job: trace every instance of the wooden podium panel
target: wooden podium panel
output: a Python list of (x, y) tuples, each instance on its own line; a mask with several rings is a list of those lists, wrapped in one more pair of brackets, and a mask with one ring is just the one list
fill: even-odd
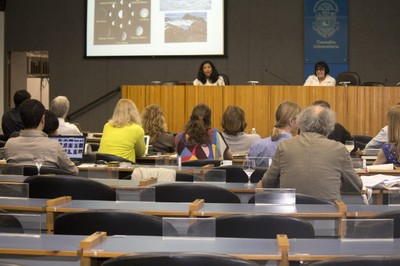
[(367, 135), (374, 136), (387, 124), (386, 113), (389, 107), (400, 102), (400, 87), (371, 87), (363, 86), (353, 87), (339, 86), (333, 87), (291, 86), (255, 86), (247, 85), (225, 86), (199, 86), (187, 85), (171, 86), (149, 85), (123, 85), (122, 90), (122, 97), (131, 99), (135, 102), (140, 112), (148, 105), (154, 103), (162, 106), (168, 126), (168, 130), (176, 133), (182, 131), (189, 118), (193, 107), (199, 103), (207, 103), (212, 110), (212, 126), (221, 129), (222, 115), (228, 105), (237, 105), (244, 109), (247, 123), (246, 131), (249, 132), (253, 126), (262, 137), (268, 137), (275, 123), (274, 118), (275, 110), (282, 101), (291, 100), (298, 103), (302, 108), (306, 107), (316, 100), (322, 99), (328, 101), (335, 112), (337, 120), (354, 135)]

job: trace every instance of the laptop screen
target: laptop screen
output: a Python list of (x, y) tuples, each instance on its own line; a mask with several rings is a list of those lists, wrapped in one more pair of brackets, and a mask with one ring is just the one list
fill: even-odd
[(68, 157), (72, 160), (78, 160), (83, 159), (83, 154), (84, 156), (86, 138), (83, 136), (52, 136), (51, 139), (53, 139), (57, 140), (64, 149), (65, 150)]

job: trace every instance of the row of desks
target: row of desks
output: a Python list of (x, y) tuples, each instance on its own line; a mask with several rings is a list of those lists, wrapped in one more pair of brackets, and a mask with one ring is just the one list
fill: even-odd
[(376, 205), (346, 204), (339, 202), (331, 205), (309, 204), (298, 204), (294, 206), (286, 206), (255, 204), (235, 204), (213, 203), (206, 203), (202, 200), (197, 200), (191, 203), (161, 202), (114, 201), (72, 200), (70, 196), (66, 196), (54, 199), (14, 198), (0, 198), (0, 208), (12, 212), (19, 212), (36, 213), (46, 216), (46, 229), (48, 233), (52, 233), (54, 226), (54, 218), (61, 213), (89, 210), (119, 209), (165, 217), (203, 217), (218, 216), (232, 214), (248, 214), (265, 213), (301, 217), (311, 220), (327, 220), (334, 221), (335, 225), (331, 229), (338, 232), (333, 235), (339, 235), (338, 226), (341, 219), (348, 218), (364, 218), (376, 214), (389, 211), (398, 210), (400, 206)]
[(206, 252), (226, 254), (254, 261), (275, 261), (281, 265), (286, 266), (291, 261), (309, 261), (330, 259), (340, 257), (382, 255), (397, 255), (400, 248), (400, 239), (368, 241), (343, 241), (339, 239), (287, 239), (286, 235), (278, 235), (276, 239), (226, 238), (209, 238), (202, 240), (198, 238), (174, 238), (151, 236), (108, 236), (103, 232), (97, 232), (90, 236), (52, 235), (42, 235), (38, 237), (31, 237), (0, 235), (0, 261), (4, 261), (32, 265), (77, 265), (86, 266), (97, 265), (98, 260), (116, 257), (127, 254), (139, 254), (151, 252)]

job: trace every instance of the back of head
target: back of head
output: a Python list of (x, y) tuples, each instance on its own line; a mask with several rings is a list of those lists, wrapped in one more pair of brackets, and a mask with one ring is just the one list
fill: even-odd
[(155, 141), (156, 137), (160, 135), (162, 131), (166, 131), (167, 127), (161, 106), (156, 104), (151, 104), (144, 109), (142, 115), (142, 124), (146, 134), (150, 136), (150, 143), (153, 143)]
[(271, 133), (271, 139), (274, 141), (278, 140), (280, 135), (279, 130), (285, 127), (290, 124), (290, 120), (292, 119), (296, 119), (296, 118), (298, 114), (301, 110), (300, 106), (296, 103), (288, 100), (281, 103), (278, 107), (275, 113), (275, 125)]
[(41, 102), (35, 99), (27, 99), (20, 105), (19, 110), (20, 116), (25, 129), (34, 129), (38, 127), (42, 118), (45, 113), (45, 108)]
[(388, 126), (388, 142), (394, 144), (395, 146), (399, 146), (400, 138), (400, 105), (395, 105), (391, 107), (390, 107), (387, 114)]
[(69, 100), (64, 96), (58, 96), (51, 101), (50, 106), (50, 110), (59, 118), (65, 118), (69, 110)]
[(59, 126), (59, 121), (57, 117), (52, 111), (48, 110), (46, 110), (45, 113), (45, 125), (43, 131), (44, 132), (49, 136), (54, 135), (54, 134), (57, 130)]
[(314, 74), (316, 74), (317, 70), (317, 69), (322, 68), (325, 70), (325, 75), (328, 75), (330, 71), (329, 67), (327, 63), (323, 61), (318, 61), (320, 62), (315, 63), (315, 69)]
[(331, 108), (330, 104), (326, 101), (324, 100), (318, 100), (312, 103), (314, 104), (311, 105), (317, 106), (317, 105), (321, 106), (325, 108)]
[(210, 142), (208, 134), (208, 130), (211, 126), (211, 110), (208, 105), (204, 104), (198, 104), (193, 108), (192, 113), (188, 122), (185, 127), (185, 133), (189, 135), (189, 139), (197, 143), (205, 144)]
[(141, 125), (141, 118), (137, 108), (134, 102), (128, 99), (120, 99), (116, 105), (113, 115), (109, 122), (113, 127), (123, 127), (134, 123), (140, 125)]
[(26, 99), (31, 99), (31, 94), (26, 90), (20, 90), (16, 91), (13, 98), (15, 106), (15, 107), (19, 107), (23, 101), (28, 100)]
[(334, 111), (331, 110), (318, 105), (310, 106), (300, 112), (297, 121), (301, 133), (307, 132), (311, 132), (318, 133), (325, 136), (329, 135), (329, 133), (333, 131), (336, 120)]
[(236, 135), (241, 132), (244, 132), (245, 128), (246, 128), (247, 124), (245, 121), (245, 114), (243, 109), (238, 106), (228, 106), (224, 113), (222, 117), (222, 127), (225, 133), (226, 133), (230, 135)]

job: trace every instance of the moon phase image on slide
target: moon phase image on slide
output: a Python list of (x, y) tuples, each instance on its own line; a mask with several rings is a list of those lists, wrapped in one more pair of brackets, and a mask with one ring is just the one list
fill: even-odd
[(94, 45), (115, 44), (143, 44), (150, 43), (150, 26), (151, 0), (120, 0), (116, 1), (102, 0), (95, 0)]

